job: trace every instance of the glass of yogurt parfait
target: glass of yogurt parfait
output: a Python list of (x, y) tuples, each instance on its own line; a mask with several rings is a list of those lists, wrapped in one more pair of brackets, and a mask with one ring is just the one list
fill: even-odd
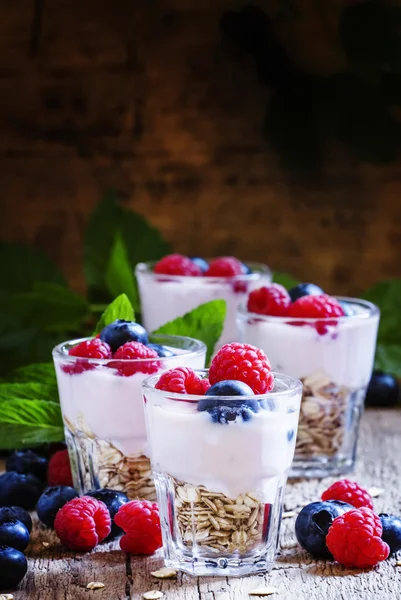
[(311, 284), (300, 284), (288, 292), (277, 283), (250, 293), (247, 305), (239, 308), (239, 339), (262, 348), (269, 355), (274, 369), (300, 379), (304, 383), (295, 456), (290, 475), (296, 477), (319, 477), (344, 474), (353, 470), (355, 462), (360, 418), (363, 409), (366, 390), (372, 373), (380, 313), (376, 306), (364, 300), (342, 297), (335, 298), (328, 296), (319, 288)]
[(233, 257), (222, 257), (209, 261), (199, 258), (192, 259), (178, 254), (165, 256), (157, 263), (139, 263), (136, 268), (136, 274), (141, 300), (143, 321), (146, 329), (155, 330), (163, 324), (185, 314), (202, 304), (215, 299), (224, 299), (227, 304), (227, 313), (221, 337), (217, 344), (217, 349), (226, 343), (237, 341), (236, 318), (237, 305), (245, 301), (248, 293), (254, 289), (271, 282), (271, 272), (266, 265), (254, 263), (243, 263)]
[(213, 359), (210, 370), (174, 369), (160, 375), (152, 376), (143, 382), (146, 421), (151, 461), (159, 505), (166, 566), (197, 575), (216, 575), (237, 576), (269, 570), (273, 563), (278, 542), (284, 488), (294, 453), (302, 386), (301, 382), (285, 375), (272, 373), (267, 359), (263, 352), (251, 346), (236, 343), (223, 346)]
[(66, 438), (73, 473), (74, 487), (82, 494), (102, 487), (124, 492), (131, 499), (138, 498), (154, 500), (155, 492), (147, 451), (145, 422), (141, 386), (142, 381), (149, 376), (180, 365), (196, 368), (204, 368), (206, 348), (202, 342), (186, 337), (158, 335), (149, 335), (140, 324), (123, 321), (117, 321), (104, 328), (99, 337), (67, 341), (54, 348), (53, 353)]

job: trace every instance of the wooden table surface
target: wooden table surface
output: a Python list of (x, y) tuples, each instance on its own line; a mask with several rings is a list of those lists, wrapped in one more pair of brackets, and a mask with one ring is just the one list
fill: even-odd
[[(119, 550), (118, 542), (102, 545), (90, 554), (81, 555), (63, 550), (54, 534), (36, 524), (32, 542), (28, 549), (29, 571), (19, 590), (14, 592), (15, 600), (76, 600), (85, 599), (106, 600), (127, 600), (140, 598), (145, 591), (162, 590), (165, 600), (246, 600), (250, 590), (265, 585), (277, 587), (278, 593), (268, 598), (280, 600), (386, 600), (401, 598), (401, 567), (396, 567), (396, 558), (391, 558), (371, 571), (347, 570), (331, 562), (315, 562), (297, 546), (294, 535), (294, 518), (287, 518), (283, 520), (280, 552), (271, 574), (240, 578), (196, 578), (180, 573), (176, 580), (157, 580), (149, 573), (164, 564), (160, 553), (149, 558), (129, 557)], [(401, 410), (376, 411), (370, 410), (363, 416), (358, 465), (353, 478), (365, 486), (383, 488), (384, 492), (375, 500), (375, 509), (379, 512), (391, 512), (401, 514)], [(285, 510), (298, 510), (303, 503), (318, 499), (320, 494), (333, 479), (292, 482), (288, 483), (285, 499)], [(87, 584), (94, 581), (102, 582), (106, 587), (95, 591), (86, 589)]]

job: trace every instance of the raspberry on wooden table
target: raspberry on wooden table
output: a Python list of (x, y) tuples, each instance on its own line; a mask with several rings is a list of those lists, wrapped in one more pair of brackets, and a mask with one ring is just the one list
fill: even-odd
[(73, 487), (72, 475), (68, 450), (61, 450), (54, 453), (49, 462), (48, 467), (47, 479), (49, 486), (58, 486), (60, 485)]
[(249, 295), (247, 307), (249, 312), (260, 314), (274, 316), (286, 316), (289, 307), (291, 303), (291, 299), (286, 289), (280, 284), (273, 283), (272, 285), (262, 287), (252, 291)]
[(236, 342), (224, 345), (216, 354), (211, 364), (209, 372), (209, 380), (212, 386), (219, 381), (230, 380), (237, 380), (248, 384), (255, 394), (264, 394), (272, 390), (274, 385), (274, 376), (271, 370), (271, 366), (267, 357), (263, 351), (251, 345)]
[(200, 276), (203, 274), (201, 268), (189, 258), (180, 254), (172, 254), (164, 257), (154, 266), (154, 272), (158, 274), (190, 276)]
[(120, 542), (120, 546), (123, 551), (135, 554), (153, 554), (162, 544), (161, 530), (158, 505), (145, 500), (134, 500), (122, 506), (114, 517), (114, 521), (125, 533)]
[[(159, 358), (158, 354), (154, 349), (150, 348), (139, 342), (127, 342), (116, 350), (113, 356), (113, 359), (120, 359), (109, 363), (108, 366), (112, 368), (116, 368), (119, 374), (125, 376), (130, 376), (138, 372), (149, 374), (153, 374), (159, 370), (161, 364), (159, 360), (153, 360)], [(119, 360), (124, 361), (131, 360), (134, 362), (119, 362)], [(148, 361), (143, 359), (151, 359)]]
[(323, 501), (330, 500), (338, 500), (349, 503), (356, 508), (366, 507), (372, 509), (373, 509), (373, 499), (369, 492), (355, 482), (345, 479), (344, 480), (338, 481), (333, 484), (324, 492), (321, 497)]
[(86, 496), (79, 498), (74, 498), (62, 507), (57, 514), (54, 523), (55, 530), (62, 544), (71, 550), (84, 551), (91, 551), (95, 546), (109, 535), (111, 530), (111, 518), (108, 510), (105, 504), (92, 497)]
[(384, 560), (388, 557), (390, 550), (388, 545), (381, 539), (382, 533), (382, 525), (379, 516), (374, 513), (371, 509), (364, 507), (349, 511), (335, 519), (328, 532), (326, 539), (327, 546), (336, 561), (347, 567), (353, 567), (366, 568), (371, 567)]
[(228, 277), (232, 277), (238, 275), (245, 274), (244, 265), (239, 260), (234, 257), (228, 256), (230, 257), (220, 257), (215, 259), (210, 262), (208, 270), (204, 273), (205, 276)]
[(175, 393), (197, 395), (203, 395), (210, 386), (209, 380), (201, 379), (190, 367), (177, 367), (179, 368), (172, 369), (163, 373), (157, 382), (154, 388), (161, 390)]

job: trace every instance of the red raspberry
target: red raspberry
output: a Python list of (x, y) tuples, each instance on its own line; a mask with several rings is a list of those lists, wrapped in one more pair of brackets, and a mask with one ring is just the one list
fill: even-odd
[(337, 500), (349, 503), (356, 508), (366, 507), (372, 509), (373, 509), (373, 502), (372, 497), (368, 491), (361, 487), (355, 482), (345, 479), (344, 480), (338, 481), (333, 484), (323, 493), (321, 497), (323, 501), (332, 500)]
[(274, 377), (271, 371), (271, 366), (268, 359), (263, 351), (251, 345), (236, 342), (224, 345), (216, 354), (211, 364), (209, 372), (209, 380), (212, 386), (219, 381), (228, 380), (238, 380), (247, 384), (251, 387), (255, 394), (264, 394), (272, 390), (274, 383)]
[(288, 315), (292, 317), (317, 318), (340, 317), (345, 315), (344, 310), (336, 299), (324, 294), (319, 295), (309, 295), (301, 297), (291, 304), (288, 311)]
[(48, 464), (48, 469), (47, 482), (49, 486), (57, 486), (61, 485), (73, 487), (72, 475), (68, 450), (64, 449), (65, 450), (60, 450), (54, 453), (51, 457)]
[(201, 276), (203, 273), (199, 266), (194, 263), (190, 258), (180, 254), (171, 254), (161, 259), (154, 267), (154, 273), (160, 274), (190, 276)]
[(361, 509), (352, 510), (334, 519), (326, 538), (326, 545), (336, 561), (347, 567), (355, 567), (364, 568), (371, 567), (384, 560), (388, 557), (390, 550), (388, 545), (381, 540), (382, 531), (382, 527), (380, 519), (373, 511), (363, 506)]
[(210, 385), (208, 381), (202, 380), (191, 368), (185, 367), (179, 367), (165, 372), (161, 375), (155, 386), (158, 389), (175, 393), (197, 395), (203, 395)]
[(110, 347), (107, 343), (103, 342), (100, 338), (95, 338), (88, 340), (84, 341), (69, 350), (69, 355), (79, 357), (104, 359), (111, 358), (112, 355)]
[(238, 275), (244, 274), (244, 271), (242, 263), (234, 257), (221, 257), (217, 258), (210, 262), (208, 270), (204, 274), (205, 276), (228, 277), (232, 277)]
[(125, 534), (120, 541), (120, 546), (123, 551), (135, 554), (153, 554), (162, 544), (161, 529), (159, 515), (158, 505), (145, 500), (134, 500), (125, 504), (120, 508), (115, 516), (114, 521), (116, 525), (122, 528)]
[(63, 506), (57, 513), (54, 526), (57, 535), (63, 545), (72, 550), (83, 551), (91, 551), (95, 546), (109, 535), (111, 530), (111, 521), (110, 514), (105, 504), (92, 497), (86, 496), (79, 498), (74, 498)]
[(286, 316), (289, 307), (291, 303), (291, 299), (289, 294), (283, 286), (279, 284), (274, 283), (266, 287), (262, 287), (251, 292), (249, 296), (247, 305), (248, 311), (259, 314), (275, 316)]
[[(160, 360), (153, 360), (159, 358), (156, 351), (139, 342), (127, 342), (119, 347), (114, 354), (112, 358), (136, 361), (131, 363), (125, 362), (113, 361), (107, 364), (109, 367), (117, 369), (119, 375), (126, 376), (130, 376), (138, 372), (149, 374), (157, 372), (161, 365)], [(143, 359), (153, 359), (148, 361)]]

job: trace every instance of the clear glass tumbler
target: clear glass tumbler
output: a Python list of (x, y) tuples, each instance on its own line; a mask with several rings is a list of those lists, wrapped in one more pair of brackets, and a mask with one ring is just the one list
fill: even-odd
[(153, 272), (154, 263), (139, 263), (136, 268), (136, 275), (139, 288), (142, 310), (143, 324), (148, 331), (154, 331), (162, 325), (192, 310), (201, 304), (216, 299), (224, 299), (227, 303), (227, 314), (222, 335), (216, 346), (216, 350), (226, 343), (236, 341), (237, 332), (236, 321), (236, 314), (238, 305), (245, 301), (248, 294), (253, 290), (263, 285), (267, 285), (271, 280), (271, 272), (266, 265), (254, 263), (247, 263), (251, 271), (250, 273), (232, 277), (180, 276), (161, 275)]
[[(155, 386), (159, 377), (153, 376), (143, 382), (145, 411), (149, 448), (161, 519), (165, 561), (167, 566), (196, 575), (214, 575), (237, 576), (269, 570), (273, 563), (278, 542), (284, 488), (294, 453), (302, 386), (301, 381), (276, 373), (274, 390), (266, 395), (233, 397), (184, 395), (157, 390)], [(204, 377), (207, 371), (197, 372)]]
[(344, 474), (353, 470), (355, 462), (360, 418), (363, 410), (365, 394), (372, 372), (380, 313), (376, 306), (366, 301), (350, 298), (338, 298), (345, 308), (347, 316), (334, 319), (320, 319), (273, 317), (250, 313), (240, 306), (238, 323), (240, 341), (261, 347), (268, 356), (274, 370), (287, 373), (303, 381), (303, 393), (294, 461), (290, 473), (294, 477), (321, 477)]
[(155, 499), (155, 490), (147, 450), (146, 431), (141, 386), (142, 381), (151, 374), (179, 366), (203, 368), (205, 363), (206, 347), (202, 342), (190, 338), (177, 336), (149, 335), (149, 341), (165, 346), (174, 352), (174, 356), (164, 358), (127, 360), (79, 358), (68, 354), (69, 349), (83, 341), (82, 339), (67, 341), (54, 348), (53, 353), (65, 430), (65, 435), (72, 467), (74, 486), (80, 494), (96, 489), (105, 487), (124, 492), (130, 498)]

